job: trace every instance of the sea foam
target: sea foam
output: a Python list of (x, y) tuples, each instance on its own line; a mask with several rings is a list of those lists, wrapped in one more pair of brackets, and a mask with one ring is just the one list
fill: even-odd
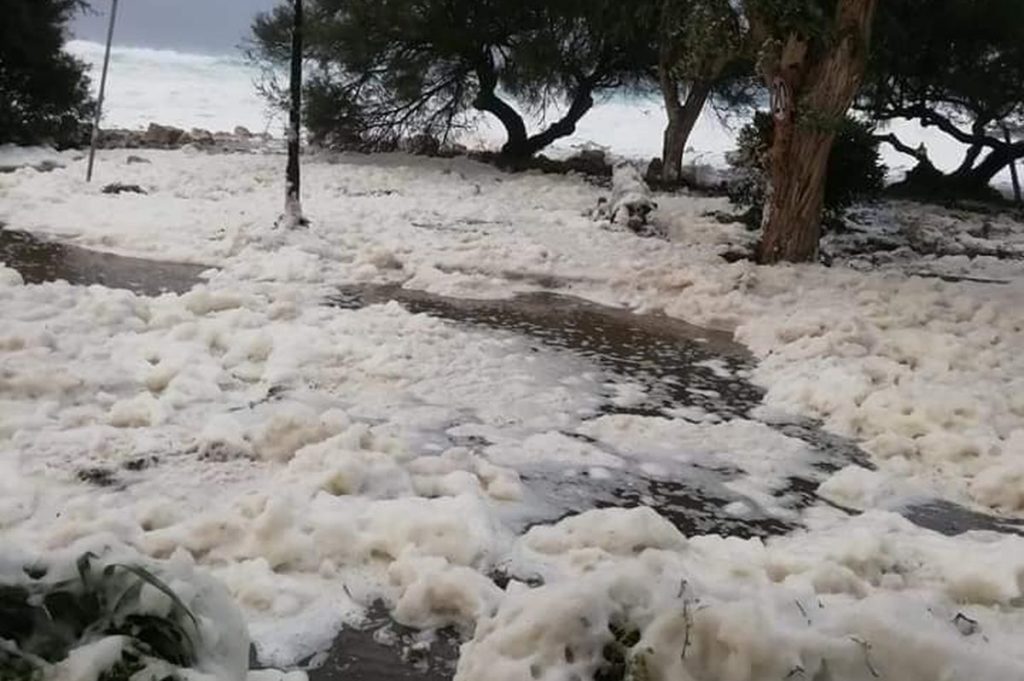
[[(115, 46), (112, 50), (103, 121), (106, 128), (144, 128), (151, 122), (182, 127), (229, 131), (240, 124), (255, 132), (281, 133), (282, 118), (271, 111), (257, 93), (255, 84), (261, 73), (239, 56), (210, 56), (147, 48)], [(102, 44), (76, 40), (68, 43), (67, 51), (91, 66), (94, 93), (98, 88), (104, 49)]]

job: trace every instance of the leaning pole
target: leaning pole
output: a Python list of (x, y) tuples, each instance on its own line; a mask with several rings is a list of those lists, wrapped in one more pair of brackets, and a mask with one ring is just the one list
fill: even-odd
[(94, 167), (95, 155), (99, 134), (99, 128), (102, 114), (112, 42), (116, 19), (118, 4), (118, 0), (112, 0), (110, 19), (108, 28), (104, 59), (99, 92), (94, 120), (92, 128), (90, 152), (88, 161), (86, 181), (91, 182)]

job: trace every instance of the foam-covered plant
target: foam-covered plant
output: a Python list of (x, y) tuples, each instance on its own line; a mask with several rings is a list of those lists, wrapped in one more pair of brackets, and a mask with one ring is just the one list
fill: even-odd
[(84, 553), (76, 562), (76, 575), (68, 579), (48, 579), (49, 570), (25, 568), (25, 579), (12, 583), (0, 583), (0, 678), (4, 681), (27, 681), (45, 678), (55, 665), (87, 646), (105, 641), (112, 642), (114, 654), (105, 656), (105, 668), (99, 676), (100, 681), (125, 681), (151, 664), (162, 662), (174, 669), (192, 667), (196, 662), (199, 630), (196, 618), (173, 590), (148, 569), (137, 565), (110, 563), (102, 566), (96, 554)]

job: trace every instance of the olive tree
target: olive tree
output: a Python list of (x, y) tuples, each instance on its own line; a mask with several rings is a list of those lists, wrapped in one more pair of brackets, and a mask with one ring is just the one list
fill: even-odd
[[(314, 142), (339, 146), (387, 147), (402, 137), (424, 132), (442, 138), (470, 123), (475, 114), (491, 114), (503, 127), (507, 136), (501, 152), (513, 159), (527, 158), (559, 138), (572, 134), (599, 94), (638, 80), (636, 65), (647, 61), (648, 37), (638, 29), (634, 11), (627, 3), (597, 0), (312, 0), (307, 12), (305, 55), (310, 76), (306, 89), (307, 124)], [(256, 61), (273, 66), (285, 63), (290, 8), (283, 5), (257, 17), (253, 27), (254, 39), (250, 54)], [(540, 130), (530, 133), (524, 113), (514, 102), (521, 102), (532, 113), (562, 112)]]

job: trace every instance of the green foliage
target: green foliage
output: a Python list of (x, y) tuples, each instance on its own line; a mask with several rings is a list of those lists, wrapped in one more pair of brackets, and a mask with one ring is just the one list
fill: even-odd
[(664, 4), (661, 27), (662, 39), (666, 48), (671, 51), (669, 59), (673, 66), (673, 75), (684, 81), (717, 79), (725, 67), (738, 58), (743, 47), (744, 33), (741, 27), (741, 18), (728, 0), (669, 0)]
[(641, 637), (639, 630), (630, 626), (623, 626), (614, 622), (609, 625), (609, 632), (612, 637), (604, 647), (602, 651), (602, 660), (594, 676), (595, 681), (645, 681), (636, 674), (636, 668), (634, 650)]
[(597, 90), (639, 86), (656, 58), (651, 39), (657, 20), (657, 1), (639, 0), (627, 3), (610, 0), (525, 0), (518, 6), (530, 8), (515, 24), (510, 25), (508, 58), (502, 71), (502, 86), (517, 97), (544, 107), (562, 102), (586, 81)]
[[(420, 132), (440, 135), (460, 125), (473, 97), (466, 86), (474, 58), (478, 58), (497, 26), (484, 26), (484, 13), (476, 11), (472, 2), (456, 2), (452, 13), (441, 3), (415, 3), (398, 0), (315, 0), (309, 3), (304, 31), (308, 78), (305, 89), (306, 121), (312, 143), (333, 146), (376, 148), (391, 146), (398, 137)], [(248, 55), (272, 76), (265, 82), (264, 95), (280, 104), (282, 89), (273, 77), (274, 71), (287, 62), (292, 18), (288, 2), (269, 13), (258, 15), (253, 26), (253, 44)], [(474, 21), (480, 32), (477, 36), (464, 29)], [(485, 0), (478, 9), (485, 10), (490, 3)]]
[[(106, 681), (127, 679), (147, 666), (149, 660), (161, 660), (179, 668), (195, 665), (198, 624), (194, 616), (173, 590), (149, 570), (136, 565), (108, 564), (101, 568), (95, 565), (97, 557), (88, 552), (77, 560), (77, 578), (58, 581), (47, 580), (45, 573), (32, 573), (27, 580), (14, 584), (0, 584), (0, 679), (24, 681), (40, 678), (47, 666), (64, 660), (75, 648), (113, 636), (124, 636), (128, 641), (120, 660), (100, 678)], [(142, 610), (141, 596), (146, 586), (157, 589), (168, 598), (166, 612), (155, 613)]]
[[(397, 139), (425, 133), (444, 139), (453, 131), (470, 124), (478, 110), (494, 113), (493, 101), (498, 92), (512, 94), (538, 112), (586, 100), (590, 93), (638, 82), (650, 60), (648, 38), (640, 23), (648, 14), (633, 4), (600, 0), (312, 0), (305, 28), (307, 69), (310, 75), (306, 89), (307, 124), (313, 143), (373, 149), (392, 147)], [(291, 21), (289, 8), (285, 5), (257, 17), (249, 57), (272, 75), (285, 63)], [(499, 117), (512, 136), (523, 121), (507, 104), (508, 115)], [(282, 89), (271, 76), (262, 89), (271, 100), (280, 103)]]
[[(1024, 3), (1019, 0), (890, 0), (880, 3), (868, 73), (857, 107), (877, 121), (904, 118), (916, 119), (925, 126), (936, 128), (966, 146), (962, 164), (950, 177), (954, 182), (936, 182), (950, 190), (958, 186), (972, 194), (984, 190), (992, 177), (1016, 159), (1024, 157), (1024, 141), (1011, 146), (1002, 139), (1002, 126), (1012, 129), (1024, 126)], [(921, 168), (932, 174), (935, 168)]]
[(829, 33), (839, 0), (746, 0), (748, 14), (755, 15), (767, 26), (771, 34), (778, 37), (795, 34), (809, 40), (812, 46), (819, 45), (830, 39)]
[(85, 74), (85, 65), (62, 51), (67, 22), (74, 13), (86, 6), (82, 0), (0, 0), (0, 94), (0, 143), (31, 144), (50, 143), (60, 148), (83, 145), (88, 139), (89, 120), (94, 110), (88, 91), (89, 82)]
[[(845, 210), (856, 202), (877, 197), (883, 189), (886, 169), (879, 159), (878, 141), (874, 136), (873, 127), (869, 124), (848, 117), (840, 123), (834, 123), (836, 134), (827, 166), (824, 206), (826, 223), (839, 219)], [(747, 219), (750, 226), (759, 226), (767, 188), (767, 162), (772, 141), (773, 119), (768, 113), (758, 112), (752, 122), (740, 131), (737, 141), (737, 149), (729, 160), (738, 173), (738, 179), (731, 184), (729, 194), (734, 204), (749, 209)]]
[(882, 115), (895, 108), (920, 103), (931, 109), (944, 109), (956, 117), (1023, 120), (1024, 112), (1024, 3), (1014, 0), (891, 0), (880, 4), (863, 106)]

